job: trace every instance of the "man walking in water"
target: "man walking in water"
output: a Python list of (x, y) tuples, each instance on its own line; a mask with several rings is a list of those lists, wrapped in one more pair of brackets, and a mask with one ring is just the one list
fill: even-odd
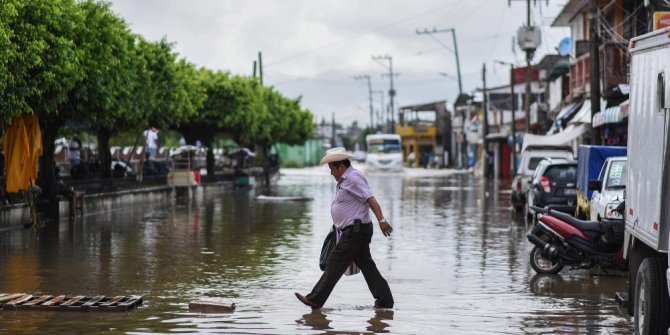
[(350, 159), (355, 157), (346, 153), (345, 148), (339, 147), (327, 151), (320, 164), (328, 164), (331, 174), (337, 180), (336, 195), (331, 204), (331, 215), (337, 231), (337, 243), (327, 261), (326, 269), (319, 280), (310, 293), (304, 296), (296, 292), (296, 297), (305, 304), (313, 308), (321, 308), (325, 303), (337, 283), (352, 262), (362, 271), (369, 289), (375, 299), (374, 308), (393, 308), (394, 301), (387, 281), (383, 278), (371, 256), (369, 245), (373, 234), (373, 227), (369, 214), (369, 208), (374, 213), (383, 234), (388, 237), (393, 230), (390, 224), (384, 217), (380, 206), (372, 194), (367, 181), (361, 172), (351, 167)]

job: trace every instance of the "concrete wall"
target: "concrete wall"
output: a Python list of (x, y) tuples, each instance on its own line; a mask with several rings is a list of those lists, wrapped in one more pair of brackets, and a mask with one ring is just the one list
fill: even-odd
[[(167, 186), (157, 186), (110, 193), (83, 195), (83, 214), (86, 215), (107, 212), (125, 207), (136, 206), (141, 203), (167, 201), (171, 199), (174, 195), (174, 188)], [(24, 204), (17, 204), (0, 208), (0, 229), (23, 225), (30, 222), (30, 211), (28, 206)], [(59, 203), (59, 215), (61, 220), (68, 220), (71, 213), (71, 204), (69, 200), (61, 200)]]

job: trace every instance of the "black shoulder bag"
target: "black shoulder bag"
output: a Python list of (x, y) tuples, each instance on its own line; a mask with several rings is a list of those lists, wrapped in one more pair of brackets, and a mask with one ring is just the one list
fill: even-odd
[(331, 229), (327, 235), (324, 241), (320, 255), (319, 262), (319, 266), (322, 271), (325, 270), (328, 258), (331, 252), (334, 248), (336, 244), (336, 230), (334, 224)]

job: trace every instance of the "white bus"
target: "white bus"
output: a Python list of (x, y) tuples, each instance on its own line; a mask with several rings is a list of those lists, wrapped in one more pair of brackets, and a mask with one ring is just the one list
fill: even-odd
[(401, 140), (401, 136), (394, 134), (373, 134), (366, 136), (367, 153), (366, 160), (366, 164), (368, 171), (393, 171), (395, 172), (402, 171), (403, 167), (403, 162)]

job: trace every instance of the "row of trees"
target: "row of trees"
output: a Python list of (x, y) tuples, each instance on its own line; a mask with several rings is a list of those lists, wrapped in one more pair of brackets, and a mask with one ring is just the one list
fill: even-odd
[[(264, 87), (255, 79), (197, 67), (178, 57), (167, 40), (152, 42), (131, 32), (124, 20), (111, 11), (109, 3), (87, 0), (3, 0), (0, 4), (0, 118), (7, 126), (14, 117), (33, 113), (38, 116), (43, 132), (44, 155), (38, 181), (49, 190), (55, 178), (53, 161), (54, 141), (60, 130), (68, 123), (84, 124), (97, 138), (103, 176), (110, 176), (110, 161), (109, 140), (116, 133), (135, 129), (139, 132), (151, 125), (177, 130), (192, 144), (196, 138), (209, 148), (215, 136), (225, 134), (241, 145), (259, 145), (266, 149), (274, 142), (300, 144), (313, 135), (312, 113), (300, 107), (300, 99), (288, 99), (272, 88)], [(211, 150), (207, 158), (208, 170), (212, 171), (214, 162)]]

